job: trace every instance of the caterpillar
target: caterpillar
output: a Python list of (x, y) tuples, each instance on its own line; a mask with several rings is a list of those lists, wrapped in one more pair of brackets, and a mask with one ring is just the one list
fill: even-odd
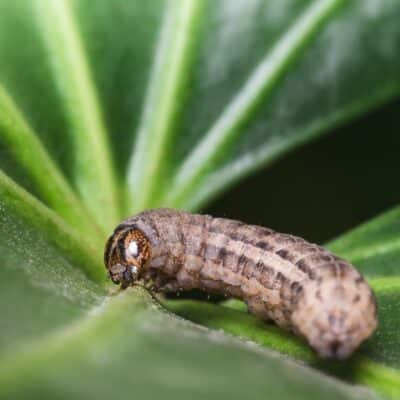
[(154, 291), (175, 292), (196, 289), (241, 299), (246, 303), (249, 311), (265, 320), (272, 320), (279, 326), (305, 338), (309, 344), (321, 357), (341, 359), (349, 357), (359, 345), (377, 329), (377, 306), (373, 292), (359, 272), (348, 262), (334, 255), (324, 248), (295, 236), (276, 232), (268, 228), (246, 224), (242, 222), (170, 209), (155, 209), (146, 211), (127, 219), (118, 225), (106, 244), (104, 259), (110, 278), (123, 289), (134, 284), (138, 280), (151, 284)]

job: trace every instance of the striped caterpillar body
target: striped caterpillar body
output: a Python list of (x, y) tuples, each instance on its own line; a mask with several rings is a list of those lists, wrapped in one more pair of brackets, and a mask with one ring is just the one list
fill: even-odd
[(136, 280), (151, 282), (154, 290), (168, 292), (186, 291), (197, 288), (209, 293), (215, 293), (241, 299), (247, 304), (249, 311), (266, 320), (273, 320), (280, 326), (306, 338), (309, 344), (323, 357), (343, 359), (351, 355), (358, 346), (375, 331), (377, 324), (377, 309), (373, 292), (360, 274), (352, 265), (321, 247), (294, 236), (275, 232), (265, 227), (247, 225), (242, 222), (203, 215), (197, 215), (171, 209), (156, 209), (143, 212), (124, 221), (117, 227), (107, 243), (105, 251), (105, 263), (112, 281), (124, 288), (133, 285)]

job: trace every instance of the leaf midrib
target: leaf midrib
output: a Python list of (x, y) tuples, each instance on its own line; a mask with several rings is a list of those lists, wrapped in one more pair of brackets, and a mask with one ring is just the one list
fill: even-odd
[[(80, 229), (97, 242), (97, 238), (103, 240), (100, 229), (90, 217), (83, 205), (76, 195), (72, 188), (47, 151), (16, 105), (8, 92), (0, 84), (0, 125), (1, 129), (0, 134), (1, 139), (8, 144), (8, 148), (23, 167), (26, 174), (31, 177), (37, 191), (50, 206), (64, 218), (69, 223)], [(32, 159), (31, 154), (35, 155), (34, 160)]]
[(117, 223), (120, 217), (119, 203), (116, 185), (116, 175), (111, 155), (107, 132), (100, 107), (100, 103), (93, 80), (86, 52), (79, 33), (72, 3), (67, 0), (35, 0), (38, 25), (41, 30), (56, 84), (59, 90), (70, 126), (70, 132), (75, 142), (80, 144), (74, 148), (77, 160), (75, 175), (75, 183), (85, 204), (100, 225), (109, 231)]
[(127, 180), (130, 188), (128, 200), (130, 212), (140, 210), (152, 203), (167, 168), (167, 159), (170, 149), (170, 145), (174, 137), (174, 126), (184, 105), (183, 98), (190, 87), (187, 83), (189, 76), (199, 31), (197, 28), (205, 3), (197, 0), (184, 0), (179, 4), (173, 1), (167, 1), (164, 17), (154, 57), (155, 59), (147, 90), (145, 102), (135, 144), (129, 164)]
[(27, 222), (29, 226), (33, 227), (45, 237), (47, 241), (53, 244), (69, 259), (93, 280), (99, 282), (104, 281), (104, 274), (101, 267), (101, 263), (97, 250), (97, 241), (93, 242), (89, 239), (83, 236), (73, 228), (67, 224), (64, 220), (29, 193), (17, 184), (0, 170), (0, 193), (1, 195), (0, 204), (7, 209), (13, 211), (20, 218)]

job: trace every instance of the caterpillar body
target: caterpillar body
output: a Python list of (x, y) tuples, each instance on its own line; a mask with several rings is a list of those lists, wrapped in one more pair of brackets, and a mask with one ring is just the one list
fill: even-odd
[(374, 294), (359, 272), (349, 263), (317, 245), (295, 236), (279, 233), (264, 227), (248, 225), (238, 221), (188, 213), (171, 209), (156, 209), (143, 212), (127, 219), (117, 226), (106, 245), (104, 259), (111, 279), (123, 288), (133, 285), (137, 279), (152, 283), (153, 290), (168, 292), (184, 291), (197, 288), (210, 293), (216, 293), (244, 300), (250, 312), (266, 320), (272, 320), (280, 326), (304, 337), (315, 351), (322, 357), (343, 359), (351, 355), (356, 348), (375, 331), (377, 324), (377, 308)]

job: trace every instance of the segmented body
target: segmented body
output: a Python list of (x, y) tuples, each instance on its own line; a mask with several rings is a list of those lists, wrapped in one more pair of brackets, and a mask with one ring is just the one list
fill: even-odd
[(347, 356), (376, 329), (376, 305), (373, 293), (360, 274), (352, 265), (321, 247), (291, 235), (279, 233), (267, 228), (242, 223), (238, 221), (188, 213), (170, 209), (159, 209), (144, 212), (127, 219), (117, 227), (106, 248), (105, 261), (109, 269), (117, 263), (124, 265), (128, 262), (124, 252), (132, 232), (143, 234), (142, 240), (148, 240), (147, 246), (139, 246), (148, 253), (142, 265), (138, 264), (140, 279), (152, 280), (154, 289), (161, 291), (187, 291), (195, 288), (244, 300), (251, 312), (264, 319), (271, 319), (284, 328), (289, 329), (307, 338), (309, 342), (321, 355), (342, 358)]

